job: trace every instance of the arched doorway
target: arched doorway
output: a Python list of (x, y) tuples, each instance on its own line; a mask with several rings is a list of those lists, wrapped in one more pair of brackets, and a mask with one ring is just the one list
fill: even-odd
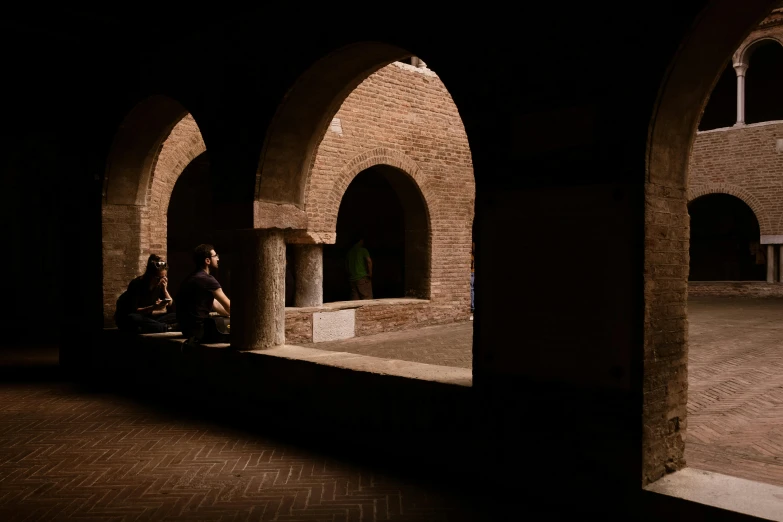
[(429, 218), (425, 201), (415, 181), (403, 171), (387, 165), (376, 165), (361, 172), (354, 178), (342, 198), (337, 219), (337, 239), (335, 244), (324, 247), (324, 302), (331, 302), (350, 299), (350, 289), (345, 270), (345, 255), (361, 235), (373, 261), (373, 297), (377, 299), (410, 297), (429, 298), (430, 250)]
[(689, 203), (688, 208), (691, 220), (690, 249), (690, 264), (689, 281), (745, 281), (764, 280), (766, 276), (765, 253), (759, 244), (760, 236), (759, 223), (750, 207), (737, 197), (725, 194), (711, 194), (697, 198)]
[[(687, 200), (688, 166), (694, 135), (709, 95), (730, 57), (751, 29), (757, 25), (773, 6), (772, 2), (752, 1), (741, 5), (730, 2), (716, 2), (703, 11), (668, 70), (665, 80), (661, 85), (649, 128), (645, 183), (644, 315), (644, 340), (636, 354), (638, 367), (642, 369), (643, 411), (642, 420), (642, 485), (651, 484), (666, 474), (685, 466), (684, 454), (685, 440), (683, 427), (687, 426), (688, 370), (687, 330), (688, 258), (686, 247), (689, 233)], [(665, 401), (656, 398), (660, 390), (665, 390)]]

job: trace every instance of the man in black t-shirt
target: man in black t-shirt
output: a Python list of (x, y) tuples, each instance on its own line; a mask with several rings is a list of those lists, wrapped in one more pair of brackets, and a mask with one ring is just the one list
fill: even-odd
[(183, 333), (188, 339), (188, 343), (200, 342), (204, 335), (204, 320), (209, 317), (210, 312), (214, 311), (221, 315), (230, 316), (230, 301), (223, 291), (220, 284), (212, 275), (218, 269), (219, 257), (211, 244), (201, 244), (194, 250), (193, 259), (197, 269), (184, 280), (176, 297), (178, 322)]

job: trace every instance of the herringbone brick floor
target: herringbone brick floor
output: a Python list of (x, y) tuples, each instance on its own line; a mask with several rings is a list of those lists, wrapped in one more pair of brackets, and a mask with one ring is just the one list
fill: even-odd
[(7, 382), (0, 385), (0, 521), (67, 520), (134, 521), (200, 520), (219, 521), (413, 521), (474, 520), (455, 499), (414, 482), (397, 478), (329, 456), (291, 446), (247, 432), (154, 410), (128, 397), (98, 393), (88, 393), (65, 382)]
[(783, 299), (698, 298), (689, 300), (689, 385), (686, 459), (689, 466), (739, 477), (783, 486)]

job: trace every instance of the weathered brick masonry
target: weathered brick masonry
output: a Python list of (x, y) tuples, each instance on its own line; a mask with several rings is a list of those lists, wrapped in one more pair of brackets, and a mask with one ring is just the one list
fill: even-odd
[[(326, 243), (335, 243), (337, 215), (342, 197), (353, 178), (363, 170), (375, 165), (392, 165), (415, 180), (427, 206), (431, 235), (431, 263), (429, 299), (413, 305), (373, 306), (357, 311), (356, 335), (467, 319), (469, 312), (469, 261), (475, 190), (470, 150), (460, 115), (447, 89), (433, 71), (394, 62), (367, 78), (345, 100), (317, 149), (305, 190), (304, 208), (308, 234)], [(174, 126), (159, 148), (149, 180), (143, 205), (116, 205), (107, 201), (104, 208), (104, 320), (110, 325), (116, 300), (131, 278), (140, 273), (150, 252), (166, 255), (167, 209), (174, 185), (188, 164), (206, 149), (195, 121), (188, 114)], [(288, 309), (286, 330), (289, 342), (303, 342), (311, 339), (312, 317), (305, 318), (300, 310)], [(283, 205), (263, 208), (282, 213), (292, 211)]]
[(431, 233), (430, 301), (413, 306), (409, 304), (385, 307), (362, 307), (357, 313), (356, 335), (467, 319), (469, 311), (469, 263), (475, 189), (470, 150), (460, 116), (446, 88), (433, 71), (400, 63), (393, 63), (372, 75), (347, 97), (319, 146), (305, 194), (308, 230), (313, 236), (334, 238), (340, 201), (352, 179), (364, 169), (380, 164), (397, 167), (411, 177), (420, 189), (428, 209)]
[(698, 133), (693, 146), (690, 163), (688, 199), (692, 200), (700, 196), (716, 193), (733, 195), (741, 199), (752, 209), (758, 220), (762, 236), (783, 234), (783, 149), (777, 140), (783, 140), (783, 122), (766, 122), (746, 126), (717, 129)]

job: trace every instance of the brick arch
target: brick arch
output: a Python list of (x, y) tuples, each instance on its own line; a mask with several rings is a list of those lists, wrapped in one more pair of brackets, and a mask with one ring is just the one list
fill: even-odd
[(401, 48), (378, 42), (360, 42), (341, 48), (322, 58), (299, 77), (279, 107), (267, 132), (256, 176), (255, 199), (261, 202), (293, 205), (301, 209), (304, 204), (306, 187), (313, 160), (322, 137), (326, 131), (332, 118), (339, 109), (346, 98), (359, 84), (376, 71), (392, 62), (409, 57), (411, 53)]
[[(128, 142), (128, 151), (116, 147), (119, 140), (115, 140), (114, 158), (125, 158), (125, 168), (119, 169), (123, 162), (110, 163), (107, 175), (109, 187), (115, 186), (124, 190), (108, 191), (102, 208), (104, 324), (111, 325), (117, 297), (125, 290), (130, 280), (140, 274), (150, 252), (166, 257), (167, 235), (167, 212), (172, 191), (177, 180), (189, 163), (207, 150), (197, 123), (190, 113), (164, 111), (164, 115), (179, 118), (172, 123), (166, 123), (161, 137), (154, 132)], [(129, 128), (139, 131), (144, 128), (160, 130), (159, 126), (151, 125), (163, 121), (159, 115), (146, 124), (137, 114), (132, 118), (137, 122)], [(159, 107), (160, 100), (156, 100), (150, 107)], [(126, 140), (121, 138), (120, 145)]]
[(166, 256), (167, 240), (167, 213), (174, 186), (186, 167), (195, 159), (206, 151), (206, 146), (199, 128), (192, 115), (187, 114), (173, 129), (162, 145), (150, 182), (148, 201), (150, 213), (149, 227), (150, 251)]
[(759, 224), (761, 235), (771, 234), (771, 226), (769, 217), (763, 206), (755, 196), (745, 189), (734, 185), (722, 183), (720, 184), (711, 184), (695, 186), (688, 189), (688, 203), (702, 196), (713, 194), (724, 194), (736, 197), (744, 202), (753, 212)]
[[(386, 165), (394, 167), (406, 174), (412, 179), (421, 193), (424, 200), (429, 222), (432, 212), (432, 199), (428, 193), (423, 174), (417, 163), (407, 155), (400, 151), (383, 147), (378, 147), (355, 156), (347, 163), (337, 177), (335, 178), (328, 196), (323, 204), (319, 205), (314, 201), (308, 201), (306, 207), (310, 223), (322, 222), (322, 229), (315, 231), (319, 233), (336, 234), (337, 217), (342, 199), (351, 182), (360, 172), (377, 165)], [(312, 194), (308, 190), (308, 197)]]
[(106, 166), (104, 177), (104, 202), (110, 205), (145, 205), (152, 174), (164, 141), (170, 134), (173, 128), (189, 111), (177, 101), (164, 95), (153, 95), (140, 102), (127, 114), (114, 137)]

